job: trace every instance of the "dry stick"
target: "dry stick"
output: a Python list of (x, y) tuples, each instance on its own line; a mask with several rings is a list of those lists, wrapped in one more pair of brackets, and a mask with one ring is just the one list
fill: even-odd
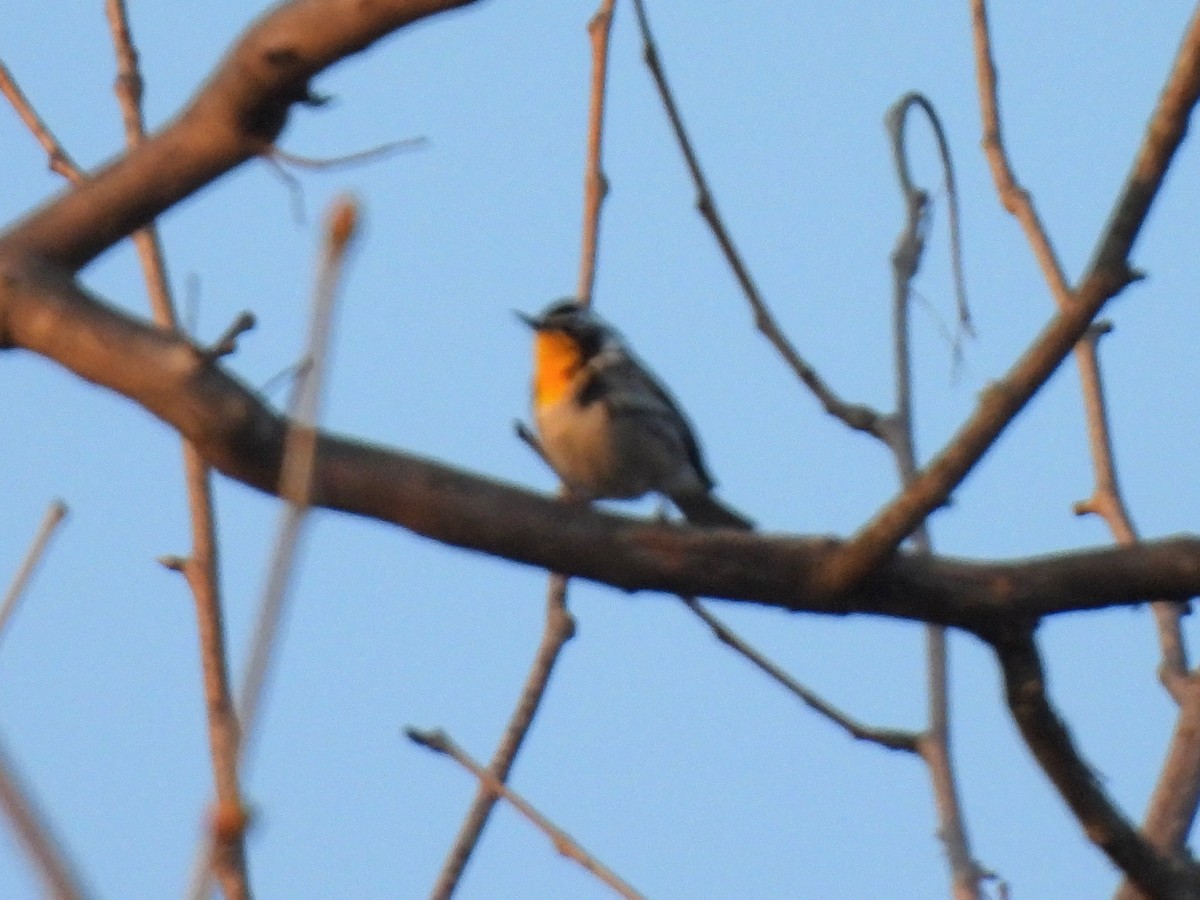
[(47, 509), (39, 528), (0, 605), (0, 639), (2, 639), (8, 624), (33, 573), (40, 561), (56, 528), (66, 516), (68, 509), (62, 500), (54, 500)]
[[(57, 898), (75, 898), (84, 896), (79, 879), (62, 848), (51, 832), (48, 822), (40, 812), (29, 790), (22, 784), (5, 752), (0, 747), (0, 807), (31, 858), (36, 864), (47, 886), (49, 894)], [(37, 532), (0, 605), (0, 638), (4, 633), (7, 625), (33, 573), (41, 559), (55, 530), (67, 514), (67, 506), (60, 500), (55, 500), (50, 505)]]
[(1043, 668), (1030, 626), (1016, 626), (1008, 632), (993, 636), (993, 643), (1002, 666), (1006, 693), (1011, 712), (1027, 744), (1092, 841), (1147, 894), (1157, 900), (1193, 900), (1200, 897), (1200, 877), (1194, 865), (1180, 855), (1164, 856), (1151, 846), (1110, 802), (1095, 776), (1077, 752), (1069, 732), (1048, 701)]
[(78, 875), (69, 864), (66, 856), (52, 833), (48, 822), (17, 775), (6, 751), (0, 746), (0, 806), (26, 851), (36, 862), (46, 887), (46, 895), (57, 900), (74, 900), (88, 896)]
[(608, 192), (609, 184), (602, 166), (602, 145), (607, 77), (608, 48), (615, 0), (601, 0), (600, 6), (587, 25), (592, 51), (592, 76), (590, 89), (587, 143), (587, 160), (585, 166), (581, 260), (577, 296), (581, 304), (590, 305), (595, 280), (601, 209)]
[[(220, 586), (219, 559), (210, 469), (192, 443), (183, 441), (183, 456), (192, 542), (190, 557), (170, 566), (182, 573), (194, 598), (216, 800), (209, 824), (213, 840), (212, 864), (227, 900), (243, 900), (251, 895), (243, 835), (247, 821), (237, 770), (240, 729), (232, 701)], [(122, 114), (127, 146), (132, 149), (144, 142), (145, 130), (142, 102), (144, 86), (124, 0), (106, 0), (106, 14), (117, 62), (116, 94)], [(164, 329), (178, 330), (179, 322), (166, 270), (165, 257), (157, 227), (152, 223), (132, 234), (146, 284), (155, 322)], [(219, 356), (231, 351), (238, 330), (221, 337)]]
[[(1076, 514), (1095, 513), (1103, 519), (1119, 545), (1134, 545), (1140, 539), (1127, 509), (1118, 483), (1098, 353), (1098, 339), (1111, 328), (1106, 322), (1092, 327), (1076, 347), (1075, 354), (1079, 367), (1095, 481), (1092, 496), (1074, 505)], [(1184, 690), (1187, 679), (1187, 653), (1181, 627), (1181, 619), (1186, 607), (1181, 603), (1161, 601), (1151, 603), (1161, 654), (1158, 677), (1177, 703), (1195, 695)]]
[(482, 787), (498, 797), (504, 797), (522, 814), (549, 837), (560, 854), (574, 860), (623, 897), (637, 900), (643, 896), (580, 846), (577, 842), (535, 809), (488, 770), (475, 761), (442, 730), (424, 731), (409, 726), (405, 731), (410, 740), (430, 750), (449, 756), (473, 774), (480, 782)]
[[(1180, 705), (1179, 719), (1145, 817), (1144, 836), (1155, 847), (1166, 852), (1179, 852), (1183, 846), (1200, 804), (1200, 745), (1196, 725), (1200, 718), (1200, 682), (1186, 674), (1187, 660), (1180, 624), (1181, 608), (1178, 604), (1159, 601), (1152, 604), (1161, 651), (1160, 680)], [(1002, 204), (1022, 226), (1060, 310), (1073, 302), (1067, 279), (1029, 193), (1020, 186), (1011, 167), (1003, 141), (996, 74), (985, 2), (976, 0), (972, 6), (977, 78), (984, 134), (984, 148)], [(1139, 540), (1119, 489), (1096, 344), (1109, 326), (1095, 323), (1074, 348), (1082, 389), (1095, 482), (1091, 498), (1076, 505), (1077, 514), (1096, 513), (1103, 518), (1119, 544), (1132, 545)], [(1116, 896), (1125, 900), (1141, 896), (1136, 887), (1127, 881)]]
[(876, 744), (891, 750), (918, 753), (918, 736), (910, 731), (869, 726), (853, 718), (798, 682), (793, 677), (730, 629), (726, 624), (693, 598), (683, 597), (683, 602), (710, 628), (717, 639), (744, 657), (763, 672), (793, 694), (812, 710), (842, 729), (853, 738)]
[(47, 154), (51, 170), (73, 182), (81, 181), (83, 177), (78, 167), (72, 160), (36, 112), (16, 83), (7, 67), (0, 61), (0, 91), (8, 100), (23, 122)]
[[(318, 273), (304, 358), (289, 406), (289, 428), (285, 439), (278, 495), (288, 503), (280, 514), (280, 523), (238, 696), (236, 719), (241, 726), (235, 756), (239, 766), (255, 733), (273, 654), (284, 613), (297, 545), (310, 505), (318, 419), (335, 299), (349, 244), (357, 230), (359, 213), (356, 202), (345, 197), (335, 200), (328, 217), (323, 251)], [(218, 861), (220, 846), (214, 847), (206, 837), (200, 847), (187, 895), (195, 900), (207, 894), (209, 869)], [(223, 828), (240, 834), (247, 820), (242, 807), (229, 807), (218, 800), (213, 829), (218, 839), (224, 838)]]
[(316, 441), (316, 431), (336, 295), (349, 244), (357, 229), (359, 211), (355, 201), (343, 197), (335, 201), (327, 220), (326, 238), (315, 291), (305, 357), (289, 407), (291, 425), (286, 439), (281, 475), (280, 494), (289, 504), (282, 513), (278, 538), (274, 548), (237, 707), (243, 732), (238, 754), (243, 756), (253, 736), (272, 653), (283, 611), (300, 529), (310, 505)]
[(1125, 185), (1101, 236), (1093, 259), (1069, 306), (1053, 316), (1041, 334), (1014, 364), (1005, 377), (984, 392), (973, 415), (918, 477), (831, 557), (817, 581), (820, 590), (834, 594), (850, 589), (882, 564), (921, 521), (941, 505), (1071, 351), (1105, 303), (1138, 277), (1129, 267), (1128, 256), (1187, 129), (1188, 120), (1200, 94), (1200, 14), (1192, 22), (1137, 153)]
[[(895, 409), (889, 443), (903, 488), (912, 482), (918, 471), (912, 410), (911, 352), (909, 347), (911, 286), (924, 251), (929, 196), (912, 182), (904, 137), (908, 112), (915, 106), (923, 111), (931, 125), (942, 161), (950, 210), (951, 253), (960, 326), (969, 330), (970, 318), (962, 272), (957, 208), (958, 200), (951, 156), (939, 117), (927, 97), (911, 92), (895, 103), (886, 116), (897, 175), (906, 206), (906, 219), (892, 254), (893, 278), (893, 327), (895, 378)], [(979, 900), (981, 879), (991, 876), (973, 858), (954, 773), (950, 749), (947, 636), (944, 627), (926, 625), (928, 724), (917, 745), (929, 772), (939, 823), (938, 833), (944, 845), (950, 865), (954, 896), (960, 900)], [(921, 523), (910, 539), (916, 552), (928, 556), (934, 551), (926, 523)]]
[[(976, 70), (984, 136), (983, 145), (1001, 203), (1020, 223), (1059, 309), (1067, 309), (1073, 300), (1066, 276), (1029, 192), (1018, 183), (1005, 150), (999, 106), (996, 69), (992, 53), (986, 7), (984, 0), (974, 0), (972, 7)], [(1137, 541), (1136, 529), (1129, 517), (1118, 487), (1095, 347), (1096, 330), (1089, 328), (1088, 338), (1075, 345), (1074, 353), (1082, 385), (1096, 482), (1092, 498), (1076, 506), (1077, 513), (1094, 512), (1102, 516), (1119, 543), (1128, 544)], [(1180, 609), (1176, 604), (1158, 602), (1153, 605), (1162, 656), (1161, 675), (1169, 690), (1172, 681), (1185, 674), (1187, 665), (1180, 628)]]
[[(584, 214), (580, 274), (577, 296), (582, 303), (590, 304), (598, 249), (599, 220), (608, 185), (601, 167), (601, 154), (609, 37), (615, 0), (601, 0), (600, 6), (587, 25), (592, 51), (592, 69), (588, 123), (588, 141), (584, 196)], [(545, 623), (541, 639), (517, 703), (488, 767), (489, 775), (502, 783), (506, 781), (535, 717), (562, 649), (574, 634), (575, 624), (566, 604), (568, 578), (553, 573), (547, 584)], [(455, 890), (498, 799), (497, 793), (482, 783), (473, 800), (431, 892), (431, 900), (448, 900)], [(517, 423), (517, 435), (545, 459), (539, 441), (522, 423)]]
[(826, 411), (854, 429), (872, 434), (883, 439), (886, 425), (878, 413), (868, 407), (844, 402), (826, 385), (812, 366), (803, 359), (777, 323), (740, 255), (717, 210), (715, 202), (686, 131), (665, 74), (648, 21), (642, 0), (634, 0), (643, 46), (644, 60), (651, 73), (697, 192), (697, 209), (708, 225), (733, 271), (752, 308), (756, 327), (773, 346), (801, 381), (816, 397)]
[[(811, 366), (802, 360), (778, 326), (758, 291), (752, 277), (737, 251), (719, 214), (669, 86), (641, 0), (634, 0), (643, 42), (644, 55), (698, 194), (697, 206), (711, 229), (745, 293), (755, 315), (757, 325), (801, 380), (815, 395), (827, 411), (852, 428), (872, 434), (887, 442), (889, 424), (883, 416), (865, 406), (847, 404), (833, 395)], [(719, 640), (739, 653), (798, 696), (813, 709), (840, 725), (857, 738), (871, 740), (891, 749), (915, 749), (916, 736), (897, 730), (871, 728), (855, 722), (799, 683), (773, 663), (761, 656), (693, 598), (681, 597), (688, 608), (706, 622)]]
[[(502, 783), (507, 781), (512, 766), (538, 710), (561, 649), (574, 633), (574, 622), (565, 605), (566, 577), (553, 575), (549, 584), (546, 603), (547, 609), (544, 631), (518, 702), (489, 764), (487, 770), (491, 777)], [(447, 900), (453, 893), (498, 799), (498, 794), (483, 783), (476, 794), (430, 895), (431, 900)]]

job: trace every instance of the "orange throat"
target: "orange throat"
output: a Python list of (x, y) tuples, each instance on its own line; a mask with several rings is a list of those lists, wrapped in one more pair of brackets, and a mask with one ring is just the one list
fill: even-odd
[(578, 343), (565, 333), (552, 331), (535, 332), (534, 354), (533, 400), (536, 409), (559, 401), (570, 387), (572, 379), (583, 365), (583, 360)]

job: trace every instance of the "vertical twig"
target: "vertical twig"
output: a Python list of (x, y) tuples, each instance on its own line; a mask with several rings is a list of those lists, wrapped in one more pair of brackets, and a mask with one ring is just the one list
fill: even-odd
[[(288, 502), (281, 514), (279, 528), (270, 563), (236, 707), (236, 722), (240, 725), (234, 758), (239, 767), (254, 736), (275, 646), (284, 613), (297, 544), (309, 508), (318, 419), (335, 300), (349, 244), (357, 230), (359, 211), (355, 201), (343, 197), (337, 200), (329, 213), (304, 358), (288, 408), (289, 429), (285, 438), (280, 481), (280, 496)], [(208, 889), (209, 874), (219, 859), (221, 842), (226, 830), (239, 834), (247, 821), (243, 808), (224, 805), (218, 797), (212, 833), (201, 840), (187, 895), (195, 900), (203, 897)]]
[[(217, 536), (209, 468), (191, 442), (183, 441), (183, 460), (188, 496), (192, 549), (189, 557), (172, 566), (183, 574), (195, 603), (216, 802), (209, 822), (213, 844), (212, 867), (228, 900), (243, 900), (251, 896), (244, 838), (247, 820), (238, 777), (238, 749), (241, 733), (232, 700), (224, 629)], [(118, 67), (114, 89), (122, 115), (127, 147), (134, 148), (146, 138), (142, 106), (143, 82), (124, 0), (106, 0), (105, 10)], [(167, 274), (165, 257), (156, 225), (152, 223), (131, 236), (139, 258), (155, 322), (164, 329), (177, 330), (178, 317)]]
[[(592, 62), (584, 187), (584, 205), (578, 297), (581, 302), (590, 305), (597, 263), (600, 215), (608, 187), (601, 162), (608, 62), (608, 50), (615, 0), (602, 0), (587, 26), (592, 51)], [(547, 582), (546, 617), (542, 636), (515, 708), (489, 764), (488, 773), (500, 783), (506, 782), (546, 692), (550, 677), (564, 646), (574, 633), (575, 624), (566, 604), (568, 579), (554, 573)], [(431, 900), (448, 900), (456, 889), (465, 868), (478, 843), (497, 800), (497, 793), (481, 783), (440, 871), (431, 893)], [(519, 425), (518, 434), (540, 452), (536, 439)]]
[(592, 49), (592, 76), (589, 97), (589, 110), (587, 140), (587, 157), (584, 180), (584, 200), (580, 268), (577, 297), (582, 304), (590, 305), (595, 280), (601, 209), (609, 187), (602, 165), (602, 146), (607, 78), (608, 49), (615, 0), (601, 0), (600, 6), (589, 21), (587, 27)]
[(335, 300), (348, 246), (357, 228), (359, 211), (356, 202), (344, 197), (336, 201), (327, 219), (326, 236), (318, 276), (304, 358), (289, 406), (289, 429), (285, 438), (280, 480), (280, 494), (288, 503), (283, 510), (242, 684), (238, 697), (238, 711), (243, 733), (239, 749), (242, 756), (254, 734), (273, 650), (282, 617), (299, 536), (309, 508), (319, 414)]
[[(970, 323), (958, 241), (957, 193), (950, 154), (941, 122), (928, 98), (910, 92), (893, 105), (886, 118), (897, 174), (906, 207), (905, 223), (892, 254), (893, 280), (893, 330), (895, 377), (895, 408), (888, 443), (895, 459), (902, 488), (908, 486), (918, 474), (912, 408), (910, 334), (911, 285), (924, 251), (929, 196), (911, 180), (905, 141), (905, 125), (909, 109), (920, 108), (931, 123), (942, 159), (951, 214), (951, 255), (954, 260), (955, 290), (960, 323), (965, 329)], [(950, 744), (947, 635), (944, 628), (926, 625), (926, 648), (928, 724), (917, 745), (929, 772), (939, 823), (938, 833), (945, 847), (951, 870), (953, 894), (959, 900), (978, 900), (981, 880), (989, 874), (973, 859), (954, 772)], [(926, 555), (932, 554), (932, 538), (925, 523), (920, 524), (910, 540), (916, 552)]]
[(33, 573), (41, 559), (55, 530), (67, 514), (67, 506), (60, 500), (55, 500), (49, 506), (26, 554), (0, 604), (0, 640), (2, 640), (8, 624)]

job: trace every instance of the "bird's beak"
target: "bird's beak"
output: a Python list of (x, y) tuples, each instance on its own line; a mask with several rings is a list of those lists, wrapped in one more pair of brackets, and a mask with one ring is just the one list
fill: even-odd
[(532, 329), (537, 330), (540, 328), (542, 323), (540, 318), (531, 316), (519, 310), (514, 310), (514, 315)]

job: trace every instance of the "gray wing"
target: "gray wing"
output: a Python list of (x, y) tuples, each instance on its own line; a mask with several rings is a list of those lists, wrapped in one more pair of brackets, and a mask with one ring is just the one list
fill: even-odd
[(615, 412), (658, 420), (663, 426), (677, 432), (682, 441), (690, 463), (708, 490), (713, 487), (714, 481), (706, 466), (692, 425), (678, 404), (663, 384), (651, 374), (647, 367), (624, 350), (616, 347), (606, 347), (586, 364), (592, 376), (585, 384), (579, 396), (580, 405), (585, 405), (605, 397)]

